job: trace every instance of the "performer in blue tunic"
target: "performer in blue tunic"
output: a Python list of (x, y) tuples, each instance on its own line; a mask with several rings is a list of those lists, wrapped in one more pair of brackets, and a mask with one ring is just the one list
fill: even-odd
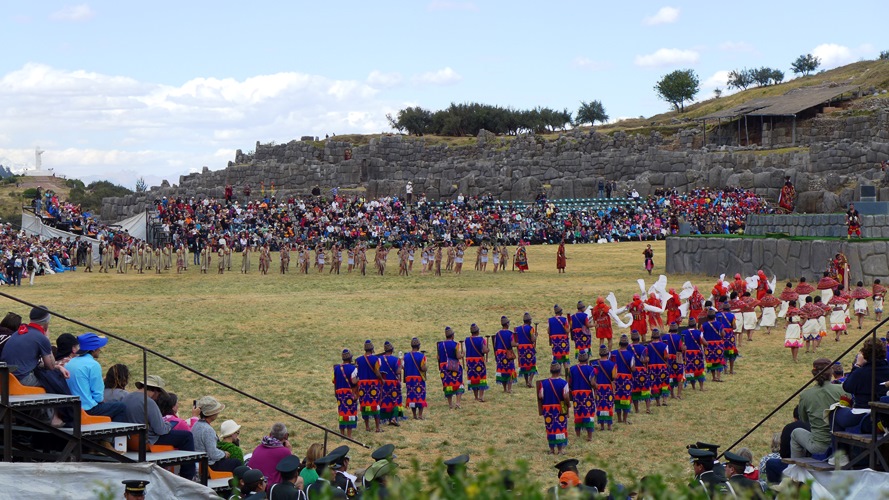
[(388, 421), (389, 425), (395, 426), (399, 426), (398, 419), (403, 417), (403, 401), (401, 385), (402, 370), (401, 361), (398, 357), (394, 356), (394, 346), (387, 340), (384, 345), (384, 355), (379, 357), (380, 363), (380, 370), (383, 377), (383, 384), (380, 416), (381, 420)]
[(497, 332), (494, 337), (494, 344), (497, 376), (496, 377), (497, 383), (502, 385), (505, 393), (511, 393), (512, 386), (517, 377), (515, 365), (515, 357), (513, 333), (509, 328), (510, 322), (506, 316), (502, 316), (501, 321), (502, 329)]
[(604, 343), (600, 348), (599, 353), (599, 359), (592, 363), (594, 368), (596, 388), (596, 406), (597, 420), (600, 426), (601, 430), (605, 430), (606, 424), (608, 431), (612, 430), (615, 403), (614, 392), (614, 385), (617, 374), (616, 364), (609, 360), (611, 352)]
[(404, 355), (404, 364), (405, 386), (407, 395), (406, 400), (408, 407), (411, 409), (414, 419), (424, 420), (424, 410), (427, 406), (426, 393), (427, 360), (425, 354), (420, 351), (421, 344), (418, 338), (414, 337), (411, 341), (411, 345), (412, 351)]
[(374, 419), (376, 426), (376, 432), (382, 432), (380, 425), (380, 414), (381, 392), (383, 376), (380, 371), (380, 361), (374, 354), (374, 344), (367, 339), (364, 345), (365, 354), (356, 361), (359, 380), (359, 400), (362, 417), (366, 425), (366, 430), (370, 432), (370, 419)]
[(352, 432), (357, 426), (358, 404), (357, 392), (358, 386), (358, 375), (357, 370), (353, 362), (353, 357), (349, 349), (342, 350), (342, 357), (343, 363), (333, 367), (333, 381), (335, 388), (335, 394), (338, 404), (338, 419), (340, 432), (351, 438)]
[(646, 413), (650, 414), (651, 385), (649, 377), (648, 365), (649, 361), (648, 347), (642, 343), (641, 337), (640, 333), (635, 331), (631, 333), (631, 342), (630, 349), (633, 351), (636, 361), (633, 372), (633, 380), (632, 401), (635, 413), (639, 413), (639, 403), (644, 402), (646, 406)]
[(454, 333), (450, 326), (445, 328), (446, 340), (437, 344), (437, 351), (439, 367), (444, 392), (449, 404), (449, 409), (460, 408), (460, 403), (461, 397), (465, 390), (463, 380), (463, 364), (460, 362), (463, 357), (463, 353), (459, 343), (454, 340)]
[(537, 343), (537, 330), (531, 325), (533, 317), (526, 311), (523, 316), (523, 324), (515, 328), (515, 340), (518, 347), (518, 355), (519, 375), (523, 376), (527, 387), (532, 387), (534, 377), (537, 373), (536, 347)]
[(669, 353), (667, 358), (669, 377), (669, 395), (680, 400), (685, 379), (684, 356), (685, 347), (680, 334), (676, 323), (672, 323), (669, 327), (669, 333), (662, 336), (661, 340), (669, 347)]
[(583, 429), (587, 431), (587, 441), (591, 441), (595, 429), (596, 403), (596, 398), (594, 381), (595, 375), (593, 366), (588, 365), (589, 355), (588, 351), (582, 351), (578, 358), (578, 364), (569, 368), (568, 377), (571, 397), (574, 403), (574, 426), (576, 434), (579, 438)]
[(568, 443), (567, 432), (567, 417), (570, 395), (568, 384), (561, 376), (561, 363), (552, 363), (550, 370), (551, 377), (538, 382), (538, 395), (541, 414), (544, 418), (547, 438), (551, 454), (561, 454)]
[(706, 369), (711, 374), (713, 382), (721, 382), (721, 374), (724, 368), (725, 363), (724, 350), (724, 342), (722, 332), (721, 324), (716, 321), (716, 313), (712, 311), (708, 313), (707, 321), (703, 325), (702, 331), (704, 340), (706, 341), (707, 349), (705, 357), (706, 361)]
[(648, 365), (651, 384), (651, 396), (655, 399), (657, 406), (662, 406), (662, 398), (664, 399), (663, 406), (667, 406), (666, 398), (670, 395), (670, 388), (669, 367), (667, 359), (670, 351), (668, 345), (661, 341), (661, 335), (659, 330), (653, 328), (651, 336), (651, 341), (648, 346), (649, 360), (649, 365)]
[(562, 316), (563, 310), (559, 305), (554, 305), (554, 316), (548, 319), (548, 334), (553, 356), (553, 362), (564, 364), (569, 364), (569, 359), (570, 345), (569, 340), (570, 320)]
[(467, 376), (469, 389), (473, 391), (476, 401), (484, 402), (485, 391), (489, 388), (487, 381), (486, 370), (486, 361), (489, 350), (486, 338), (480, 336), (480, 329), (474, 322), (470, 328), (471, 336), (466, 338), (464, 343), (465, 347)]
[(590, 318), (585, 312), (586, 306), (581, 300), (577, 304), (577, 312), (570, 316), (571, 324), (571, 338), (575, 345), (575, 357), (577, 358), (581, 352), (591, 353), (591, 333), (589, 329)]
[(704, 383), (706, 379), (705, 370), (705, 354), (707, 347), (706, 341), (703, 337), (703, 333), (697, 327), (697, 323), (694, 318), (689, 318), (688, 323), (688, 328), (682, 332), (683, 342), (685, 349), (684, 357), (685, 359), (685, 377), (686, 381), (691, 383), (693, 390), (697, 388), (703, 391)]
[(614, 380), (615, 404), (615, 408), (618, 418), (618, 423), (629, 423), (627, 419), (630, 410), (632, 406), (631, 404), (633, 385), (633, 375), (635, 363), (635, 356), (633, 351), (629, 347), (629, 339), (626, 335), (622, 335), (619, 341), (617, 350), (612, 351), (611, 356), (611, 360), (616, 366), (617, 372)]

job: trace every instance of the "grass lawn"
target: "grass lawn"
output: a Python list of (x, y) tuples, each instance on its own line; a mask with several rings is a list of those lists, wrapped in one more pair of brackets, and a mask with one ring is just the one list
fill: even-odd
[[(526, 310), (543, 325), (556, 302), (569, 312), (580, 298), (588, 303), (613, 290), (624, 305), (638, 289), (636, 278), (651, 280), (642, 269), (644, 243), (568, 246), (568, 274), (556, 274), (554, 246), (534, 246), (529, 251), (531, 273), (478, 273), (469, 262), (463, 275), (398, 277), (394, 253), (386, 276), (332, 275), (261, 275), (254, 269), (250, 274), (200, 275), (194, 266), (185, 274), (85, 274), (81, 272), (38, 278), (36, 286), (3, 290), (138, 342), (332, 429), (337, 425), (331, 366), (339, 362), (343, 347), (360, 353), (364, 339), (372, 339), (380, 350), (385, 339), (394, 342), (397, 351), (408, 351), (410, 337), (420, 337), (425, 351), (434, 352), (434, 342), (443, 339), (444, 325), (453, 326), (459, 339), (468, 336), (470, 323), (478, 323), (484, 336), (497, 331), (501, 314), (509, 316), (516, 326)], [(572, 439), (567, 453), (582, 460), (581, 473), (598, 464), (625, 479), (665, 470), (674, 484), (687, 482), (691, 474), (684, 445), (700, 440), (727, 446), (808, 379), (813, 355), (800, 353), (800, 364), (792, 364), (789, 350), (783, 348), (783, 329), (767, 336), (757, 331), (753, 343), (743, 342), (735, 376), (726, 376), (724, 384), (707, 384), (705, 393), (687, 391), (684, 399), (631, 419), (633, 426), (617, 426), (613, 432), (596, 432), (592, 443)], [(461, 410), (449, 411), (434, 371), (428, 386), (427, 421), (405, 421), (400, 428), (387, 427), (384, 434), (365, 433), (361, 424), (354, 437), (373, 448), (389, 442), (396, 444), (400, 464), (418, 460), (421, 471), (429, 469), (436, 459), (470, 453), (473, 468), (483, 459), (506, 466), (519, 458), (528, 461), (533, 478), (553, 485), (556, 476), (532, 390), (517, 386), (511, 396), (494, 387), (484, 404), (465, 399)], [(249, 453), (279, 416), (273, 411), (213, 385), (162, 360), (149, 357), (149, 372), (163, 375), (171, 391), (179, 394), (184, 417), (192, 400), (209, 393), (228, 405), (218, 422), (231, 418), (242, 424), (242, 445)], [(105, 368), (118, 361), (130, 365), (133, 381), (141, 378), (141, 352), (113, 340), (100, 360)], [(756, 459), (769, 452), (770, 439), (790, 418), (790, 406), (744, 443), (753, 450)], [(285, 419), (300, 457), (312, 442), (322, 442), (322, 431)], [(861, 331), (854, 330), (838, 344), (828, 338), (818, 356), (830, 357), (843, 351)], [(706, 294), (715, 278), (700, 276), (669, 276), (669, 285), (677, 288), (690, 279)], [(83, 333), (80, 328), (57, 319), (51, 326), (51, 339), (64, 332)], [(352, 448), (354, 469), (370, 464), (370, 450)], [(655, 276), (663, 271), (664, 242), (655, 243)], [(545, 337), (537, 354), (543, 373), (548, 365)], [(27, 309), (7, 299), (5, 307), (26, 316)], [(489, 383), (494, 383), (493, 362), (489, 363)]]

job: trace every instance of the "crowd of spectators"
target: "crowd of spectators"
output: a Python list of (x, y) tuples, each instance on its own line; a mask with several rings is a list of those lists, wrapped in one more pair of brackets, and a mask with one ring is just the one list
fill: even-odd
[(9, 222), (0, 226), (0, 283), (12, 286), (21, 285), (23, 277), (33, 285), (35, 276), (41, 276), (62, 271), (72, 264), (71, 256), (76, 255), (78, 247), (83, 244), (79, 238), (62, 238), (42, 239), (35, 235), (28, 235), (21, 231), (15, 230)]
[(656, 240), (679, 232), (681, 220), (689, 223), (691, 232), (703, 234), (743, 232), (747, 214), (772, 212), (772, 208), (763, 198), (749, 191), (738, 189), (701, 189), (685, 194), (669, 191), (643, 197), (629, 193), (626, 199), (608, 199), (584, 206), (573, 206), (541, 196), (529, 204), (497, 200), (491, 195), (468, 197), (461, 195), (448, 202), (429, 202), (422, 193), (413, 205), (398, 197), (371, 199), (338, 195), (277, 199), (273, 195), (241, 203), (233, 199), (183, 198), (156, 200), (157, 221), (176, 247), (186, 245), (192, 253), (203, 245), (214, 245), (223, 237), (236, 252), (247, 246), (269, 245), (273, 251), (285, 244), (331, 245), (337, 241), (349, 246), (360, 240), (397, 246), (409, 242), (415, 244), (496, 241), (511, 245), (523, 241), (534, 244), (559, 242), (562, 238), (576, 243)]
[(88, 213), (83, 211), (80, 205), (61, 200), (53, 190), (43, 191), (42, 187), (38, 186), (32, 202), (32, 208), (35, 214), (40, 217), (44, 223), (61, 230), (89, 236), (95, 235), (101, 225)]

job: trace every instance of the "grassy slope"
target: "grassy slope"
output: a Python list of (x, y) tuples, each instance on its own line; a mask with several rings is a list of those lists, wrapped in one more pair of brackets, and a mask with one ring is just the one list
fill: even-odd
[[(329, 426), (336, 427), (336, 408), (330, 376), (344, 346), (358, 352), (367, 337), (379, 346), (390, 339), (399, 351), (408, 349), (410, 338), (417, 335), (431, 352), (445, 325), (452, 325), (462, 339), (471, 323), (478, 323), (486, 336), (495, 332), (504, 313), (516, 322), (526, 310), (543, 323), (556, 302), (568, 309), (580, 298), (588, 302), (613, 290), (623, 304), (637, 290), (636, 278), (651, 279), (641, 270), (643, 243), (568, 246), (568, 275), (555, 274), (555, 246), (535, 246), (530, 251), (531, 273), (477, 273), (470, 268), (462, 275), (396, 277), (392, 258), (387, 276), (271, 275), (248, 274), (200, 275), (194, 266), (185, 274), (108, 275), (73, 273), (37, 279), (37, 286), (4, 290), (146, 345), (256, 395)], [(800, 365), (791, 364), (789, 351), (783, 348), (783, 331), (768, 336), (757, 332), (754, 343), (743, 343), (737, 372), (723, 384), (708, 384), (706, 393), (695, 392), (649, 415), (637, 415), (632, 426), (618, 426), (613, 433), (596, 432), (592, 444), (572, 439), (568, 454), (582, 459), (582, 470), (602, 463), (625, 478), (676, 467), (669, 479), (677, 484), (688, 480), (685, 444), (699, 440), (729, 445), (807, 379), (812, 355), (800, 354)], [(403, 465), (416, 458), (426, 470), (436, 458), (471, 453), (475, 465), (486, 456), (496, 464), (508, 464), (519, 457), (529, 462), (534, 479), (552, 482), (554, 458), (547, 455), (544, 430), (532, 391), (519, 386), (510, 397), (495, 388), (484, 405), (465, 400), (462, 410), (448, 411), (435, 372), (430, 378), (428, 420), (407, 422), (380, 435), (357, 430), (355, 437), (373, 447), (392, 441)], [(243, 424), (242, 443), (249, 452), (279, 415), (155, 358), (149, 358), (149, 372), (161, 374), (183, 402), (211, 393), (228, 405), (220, 420), (232, 418)], [(100, 361), (105, 368), (118, 361), (130, 364), (134, 380), (141, 376), (141, 354), (119, 342), (111, 341)], [(791, 418), (788, 407), (746, 442), (757, 458), (768, 452), (769, 439)], [(286, 419), (300, 455), (311, 443), (323, 440), (320, 432)], [(709, 291), (714, 278), (699, 276), (670, 276), (670, 286), (680, 286), (687, 278)], [(827, 341), (819, 355), (833, 356), (849, 345), (852, 335), (838, 343)], [(51, 327), (52, 339), (64, 332), (82, 333), (82, 329), (58, 320)], [(357, 469), (369, 464), (369, 450), (354, 450), (353, 461)], [(664, 243), (655, 243), (655, 274), (663, 271)], [(7, 300), (7, 308), (25, 315), (27, 310)], [(494, 374), (491, 362), (488, 377), (493, 386)], [(539, 366), (547, 367), (544, 353)]]
[[(858, 62), (805, 77), (794, 79), (778, 85), (753, 88), (717, 99), (712, 98), (686, 107), (686, 113), (671, 111), (645, 118), (627, 119), (612, 124), (596, 126), (596, 130), (601, 133), (611, 133), (620, 130), (630, 133), (649, 133), (655, 129), (668, 137), (688, 124), (670, 124), (673, 118), (698, 118), (714, 112), (733, 107), (750, 100), (763, 97), (780, 95), (797, 88), (824, 84), (828, 82), (859, 85), (864, 89), (875, 87), (879, 89), (889, 88), (889, 60), (870, 60)], [(445, 144), (451, 147), (463, 147), (477, 144), (474, 138), (465, 138), (424, 136), (427, 145)], [(358, 145), (367, 144), (375, 135), (353, 135), (335, 136), (335, 139)], [(555, 140), (561, 132), (542, 134), (546, 139)], [(581, 130), (587, 130), (591, 127), (580, 127)], [(793, 76), (788, 70), (788, 76)]]

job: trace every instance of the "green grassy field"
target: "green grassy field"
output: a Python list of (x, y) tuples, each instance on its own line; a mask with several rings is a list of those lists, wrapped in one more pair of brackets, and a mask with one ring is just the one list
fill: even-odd
[[(309, 419), (336, 429), (336, 406), (331, 381), (332, 369), (344, 347), (359, 352), (365, 339), (372, 339), (380, 348), (385, 340), (393, 341), (397, 351), (408, 351), (410, 337), (417, 336), (431, 353), (446, 324), (456, 328), (458, 339), (468, 335), (470, 323), (478, 323), (484, 336), (497, 331), (501, 314), (509, 316), (515, 325), (527, 310), (543, 325), (556, 302), (569, 311), (578, 300), (590, 301), (613, 290), (623, 305), (637, 289), (636, 278), (649, 278), (642, 269), (643, 243), (568, 246), (568, 274), (555, 273), (555, 246), (535, 246), (530, 249), (531, 273), (477, 273), (470, 268), (461, 275), (399, 277), (391, 257), (388, 275), (261, 275), (256, 272), (200, 275), (194, 266), (183, 275), (67, 273), (38, 279), (36, 286), (3, 290), (145, 345)], [(752, 343), (743, 342), (735, 376), (727, 376), (724, 384), (707, 384), (705, 393), (687, 391), (684, 399), (635, 417), (631, 426), (617, 426), (613, 432), (596, 432), (591, 443), (572, 439), (567, 454), (582, 459), (582, 473), (597, 464), (625, 479), (668, 470), (670, 482), (685, 483), (691, 473), (684, 445), (699, 440), (729, 445), (807, 379), (813, 355), (800, 353), (800, 363), (794, 366), (779, 329), (768, 336), (757, 332)], [(399, 428), (387, 427), (384, 434), (365, 433), (361, 424), (354, 436), (372, 448), (388, 442), (396, 443), (400, 463), (417, 460), (424, 471), (437, 459), (469, 452), (473, 466), (483, 459), (505, 467), (519, 458), (528, 461), (533, 478), (552, 484), (556, 476), (532, 390), (519, 386), (508, 396), (495, 387), (484, 404), (465, 399), (462, 409), (449, 411), (434, 372), (428, 387), (427, 421), (407, 421)], [(228, 405), (219, 421), (231, 418), (243, 425), (242, 446), (249, 452), (279, 415), (154, 357), (149, 359), (149, 372), (163, 375), (171, 391), (179, 394), (184, 415), (191, 400), (209, 393)], [(130, 365), (134, 380), (141, 377), (141, 352), (113, 340), (100, 361), (105, 368), (118, 361)], [(789, 406), (743, 444), (753, 449), (756, 459), (769, 452), (770, 438), (791, 418)], [(323, 440), (322, 432), (284, 418), (301, 457), (311, 443)], [(677, 288), (690, 279), (706, 294), (715, 278), (700, 276), (669, 276), (669, 285)], [(827, 339), (818, 355), (830, 357), (845, 349), (860, 330), (854, 330), (839, 343)], [(52, 339), (64, 332), (83, 333), (82, 329), (56, 319), (49, 332)], [(370, 450), (352, 450), (354, 468), (368, 466)], [(655, 275), (663, 272), (664, 243), (655, 243)], [(7, 299), (5, 307), (24, 315), (27, 309)], [(539, 367), (548, 367), (547, 353), (539, 353)], [(493, 383), (493, 363), (489, 364), (489, 383)]]

